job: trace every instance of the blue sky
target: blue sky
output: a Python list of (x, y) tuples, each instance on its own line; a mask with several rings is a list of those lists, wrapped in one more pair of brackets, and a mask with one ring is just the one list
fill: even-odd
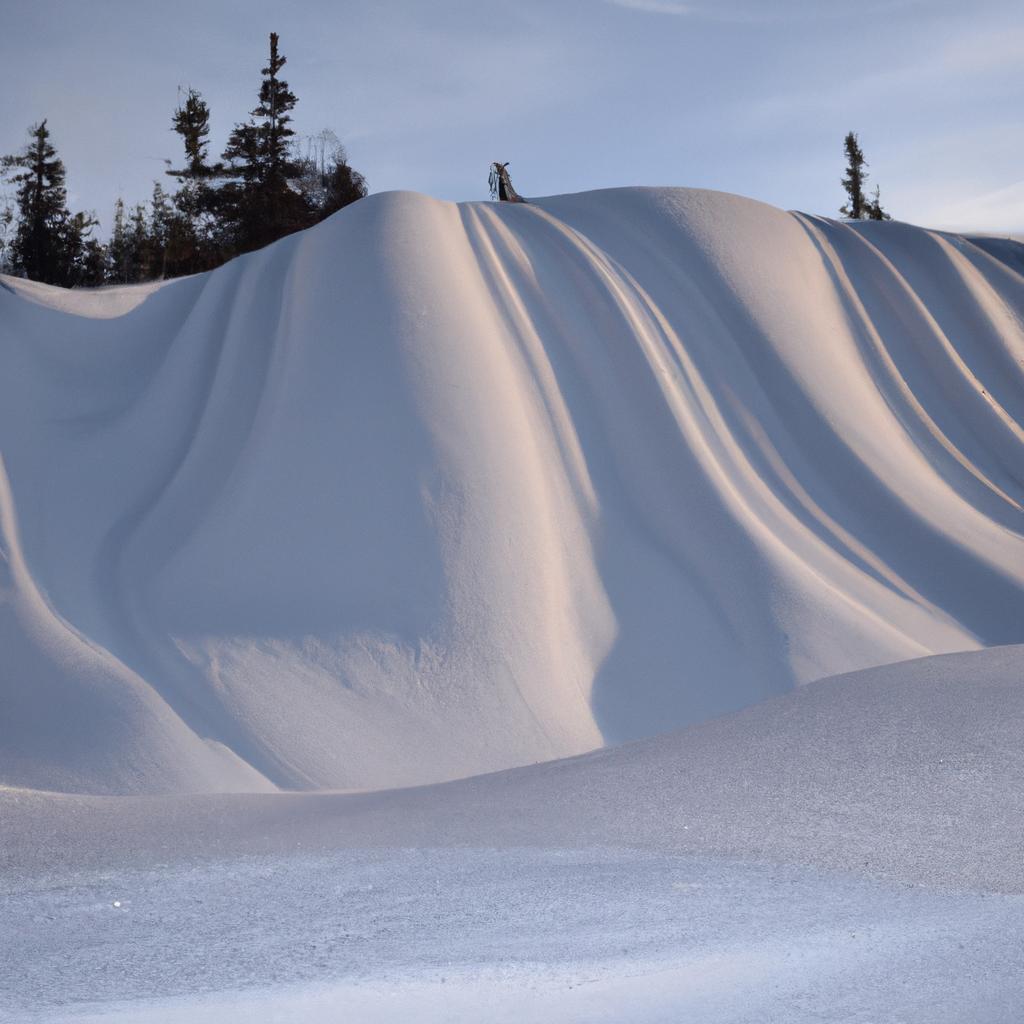
[(29, 125), (46, 116), (67, 166), (73, 206), (96, 209), (106, 227), (117, 194), (132, 202), (147, 197), (167, 158), (180, 160), (177, 137), (168, 129), (180, 87), (198, 87), (213, 109), (213, 149), (220, 151), (233, 124), (253, 107), (270, 29), (280, 32), (289, 83), (300, 99), (294, 118), (300, 133), (334, 128), (374, 191), (405, 187), (448, 199), (484, 199), (489, 161), (508, 160), (516, 187), (528, 196), (621, 185), (685, 185), (737, 192), (787, 208), (834, 215), (841, 203), (842, 139), (847, 129), (857, 130), (885, 204), (898, 218), (933, 226), (1024, 232), (1024, 3), (996, 1), (868, 0), (852, 3), (737, 0), (518, 0), (381, 0), (375, 3), (317, 0), (301, 3), (115, 0), (0, 0), (5, 95), (0, 114), (0, 153), (21, 148)]

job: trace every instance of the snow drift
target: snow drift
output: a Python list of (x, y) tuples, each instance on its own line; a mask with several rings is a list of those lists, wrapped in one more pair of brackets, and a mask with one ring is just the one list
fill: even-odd
[(718, 193), (677, 189), (625, 189), (540, 200), (528, 206), (444, 203), (406, 192), (369, 197), (319, 226), (210, 273), (163, 286), (81, 297), (11, 282), (0, 290), (0, 702), (0, 783), (93, 793), (392, 786), (429, 782), (562, 756), (700, 721), (827, 675), (924, 655), (1024, 640), (1024, 278), (1007, 263), (962, 238), (897, 224), (842, 225)]

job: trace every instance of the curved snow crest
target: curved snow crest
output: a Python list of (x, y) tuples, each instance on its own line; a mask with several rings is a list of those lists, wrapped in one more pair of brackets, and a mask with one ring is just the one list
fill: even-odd
[(84, 317), (100, 319), (111, 319), (126, 315), (143, 303), (151, 294), (173, 283), (172, 281), (157, 281), (134, 285), (119, 285), (71, 290), (6, 275), (0, 275), (0, 286), (28, 301), (47, 308)]
[[(113, 320), (73, 316), (74, 295), (41, 306), (0, 289), (0, 444), (20, 531), (4, 539), (68, 644), (112, 665), (88, 702), (129, 691), (137, 709), (111, 729), (85, 723), (61, 695), (83, 693), (79, 671), (65, 659), (44, 688), (35, 682), (39, 632), (14, 625), (15, 655), (0, 671), (6, 730), (0, 738), (0, 784), (97, 792), (273, 786), (359, 788), (424, 783), (567, 755), (699, 721), (827, 675), (918, 656), (1024, 640), (1024, 277), (964, 239), (898, 224), (843, 225), (719, 193), (680, 189), (618, 189), (509, 205), (444, 203), (409, 192), (371, 196), (317, 227), (207, 274), (153, 292)], [(65, 758), (54, 736), (75, 735), (76, 758)]]

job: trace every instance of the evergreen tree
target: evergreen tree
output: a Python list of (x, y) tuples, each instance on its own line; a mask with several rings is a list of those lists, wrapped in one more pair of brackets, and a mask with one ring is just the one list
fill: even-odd
[(86, 265), (90, 250), (95, 241), (91, 236), (92, 229), (98, 225), (96, 218), (91, 214), (80, 212), (66, 218), (61, 228), (60, 263), (57, 282), (67, 287), (73, 287), (86, 283), (87, 269)]
[(151, 279), (166, 277), (167, 272), (167, 255), (169, 242), (172, 234), (174, 213), (167, 195), (160, 183), (155, 181), (150, 206), (150, 215), (148, 245), (149, 261), (147, 268), (147, 277)]
[(81, 271), (79, 284), (90, 287), (99, 286), (107, 282), (109, 276), (108, 253), (106, 247), (95, 238), (88, 238), (85, 242), (81, 262)]
[(30, 129), (31, 141), (21, 153), (3, 158), (3, 168), (16, 190), (18, 221), (11, 247), (10, 260), (13, 270), (34, 280), (55, 284), (66, 284), (69, 255), (64, 249), (68, 241), (68, 223), (70, 216), (66, 203), (65, 168), (51, 143), (46, 119)]
[(327, 190), (326, 199), (320, 210), (321, 217), (325, 217), (366, 196), (369, 191), (364, 176), (349, 165), (343, 155), (331, 168), (326, 182)]
[(867, 208), (867, 213), (868, 219), (884, 221), (892, 218), (883, 208), (880, 201), (880, 189), (876, 184), (872, 198), (869, 202)]
[(865, 188), (868, 177), (866, 169), (867, 165), (856, 134), (850, 131), (844, 139), (844, 149), (847, 160), (846, 174), (841, 182), (848, 195), (848, 202), (839, 209), (844, 218), (857, 219), (891, 220), (890, 215), (883, 209), (880, 199), (880, 190), (876, 184), (871, 200), (865, 196)]
[(291, 185), (302, 175), (302, 167), (293, 155), (290, 140), (294, 136), (290, 113), (298, 102), (280, 73), (287, 59), (279, 53), (277, 33), (270, 33), (270, 62), (263, 69), (258, 103), (248, 122), (236, 125), (224, 153), (228, 173), (233, 179), (222, 190), (225, 217), (231, 223), (236, 247), (242, 252), (258, 248), (311, 223), (310, 210), (299, 191)]
[(131, 266), (131, 243), (128, 223), (123, 199), (119, 197), (115, 204), (113, 227), (108, 248), (109, 257), (110, 279), (116, 283), (128, 283)]
[(197, 90), (190, 88), (184, 104), (176, 108), (172, 121), (173, 130), (181, 136), (184, 144), (187, 164), (185, 169), (178, 171), (169, 171), (166, 173), (180, 177), (202, 178), (209, 175), (209, 169), (206, 163), (206, 155), (209, 133), (209, 108)]
[(4, 197), (0, 211), (0, 273), (7, 273), (11, 270), (10, 257), (10, 246), (15, 219), (13, 205), (8, 198)]
[(278, 53), (278, 33), (270, 33), (270, 60), (268, 66), (262, 69), (263, 80), (259, 96), (260, 103), (251, 115), (262, 120), (261, 138), (265, 180), (279, 186), (285, 185), (289, 177), (293, 177), (296, 171), (291, 158), (289, 140), (294, 134), (291, 124), (290, 111), (295, 107), (297, 100), (285, 81), (278, 76), (286, 62), (286, 58)]
[(864, 187), (867, 177), (865, 170), (866, 164), (863, 152), (860, 148), (857, 135), (851, 131), (845, 136), (844, 149), (847, 160), (846, 174), (841, 182), (848, 195), (848, 202), (839, 209), (843, 216), (853, 219), (863, 219), (867, 209), (867, 203), (864, 193)]
[(171, 275), (192, 273), (212, 268), (220, 262), (215, 241), (218, 221), (223, 216), (220, 194), (214, 183), (225, 172), (222, 164), (210, 165), (207, 161), (210, 110), (198, 91), (190, 88), (184, 103), (176, 109), (172, 118), (172, 128), (182, 139), (186, 159), (184, 168), (167, 170), (167, 174), (178, 179), (182, 183), (173, 198), (175, 210), (166, 222), (166, 242), (161, 271)]
[(138, 283), (148, 278), (150, 257), (149, 246), (149, 228), (144, 204), (139, 203), (133, 208), (130, 219), (128, 235), (127, 268), (126, 278), (129, 283)]

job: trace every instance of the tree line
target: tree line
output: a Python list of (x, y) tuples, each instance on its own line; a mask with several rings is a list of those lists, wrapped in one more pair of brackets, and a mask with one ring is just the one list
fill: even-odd
[[(298, 100), (280, 74), (287, 60), (280, 52), (278, 33), (269, 33), (269, 62), (262, 68), (258, 102), (246, 121), (236, 124), (218, 161), (209, 157), (210, 110), (199, 91), (190, 88), (173, 113), (172, 125), (185, 150), (182, 166), (166, 170), (178, 187), (170, 191), (155, 181), (150, 201), (128, 208), (121, 197), (116, 201), (110, 238), (105, 244), (92, 234), (99, 223), (93, 213), (69, 211), (64, 166), (53, 146), (46, 120), (30, 128), (30, 141), (20, 153), (0, 158), (0, 171), (15, 188), (15, 207), (0, 208), (0, 269), (35, 280), (67, 287), (139, 282), (205, 271), (318, 222), (368, 193), (365, 178), (350, 166), (342, 143), (328, 130), (301, 142), (295, 138), (291, 114)], [(846, 175), (840, 180), (848, 196), (839, 213), (846, 218), (888, 220), (877, 185), (871, 197), (866, 194), (867, 164), (856, 133), (845, 136)]]
[(98, 223), (94, 213), (69, 211), (65, 168), (54, 147), (46, 119), (30, 128), (30, 141), (20, 153), (3, 157), (0, 169), (15, 189), (14, 204), (0, 211), (0, 268), (35, 280), (67, 287), (137, 282), (204, 271), (316, 223), (368, 193), (365, 178), (349, 165), (343, 145), (330, 130), (300, 141), (291, 125), (297, 98), (280, 74), (287, 60), (280, 52), (278, 33), (269, 34), (269, 61), (262, 71), (257, 104), (244, 122), (236, 123), (219, 161), (209, 156), (210, 110), (199, 91), (190, 89), (173, 113), (172, 126), (184, 144), (183, 166), (166, 170), (177, 186), (168, 189), (157, 180), (149, 202), (127, 207), (121, 197), (116, 201), (110, 238), (105, 244), (93, 235)]

